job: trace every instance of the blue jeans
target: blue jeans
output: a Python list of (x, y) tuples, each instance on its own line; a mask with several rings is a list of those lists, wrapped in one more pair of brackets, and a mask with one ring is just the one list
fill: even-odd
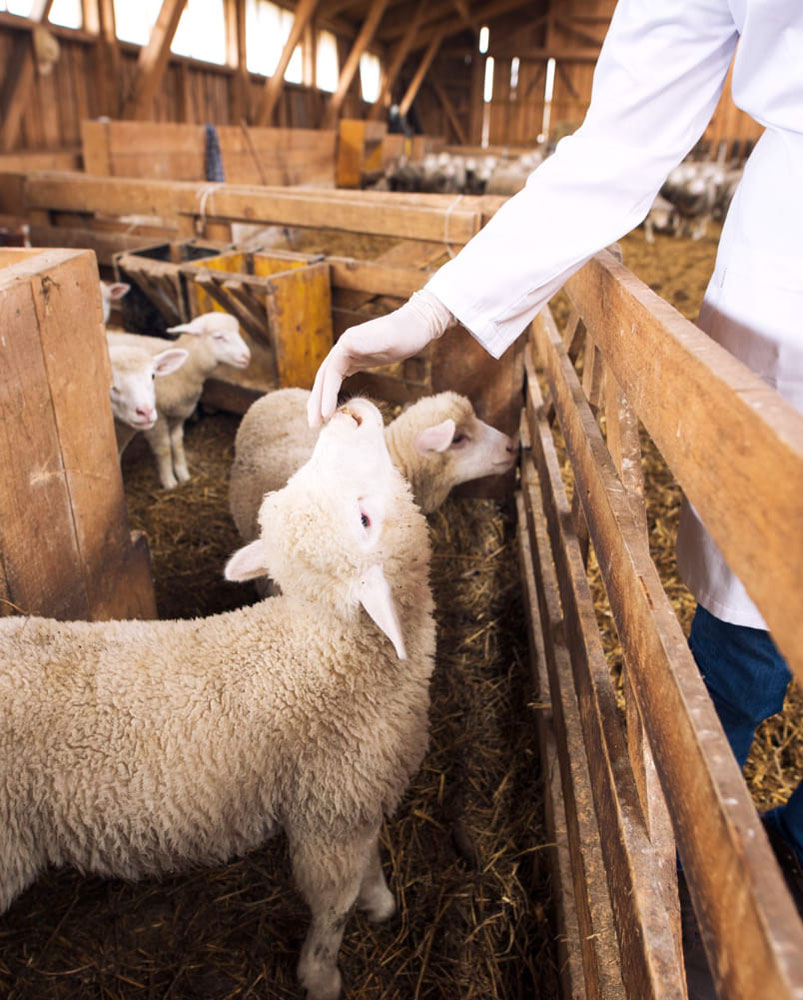
[[(740, 766), (745, 764), (757, 726), (765, 719), (781, 710), (791, 673), (767, 631), (723, 622), (698, 605), (691, 629), (689, 644), (733, 751)], [(803, 785), (799, 784), (786, 804), (765, 814), (765, 822), (772, 825), (794, 849), (803, 865)]]

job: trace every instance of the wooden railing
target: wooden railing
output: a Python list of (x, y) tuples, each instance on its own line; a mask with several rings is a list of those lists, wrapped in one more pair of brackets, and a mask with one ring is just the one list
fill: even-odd
[[(566, 286), (574, 309), (562, 331), (548, 308), (536, 319), (526, 355), (527, 382), (519, 511), (523, 578), (530, 608), (531, 644), (542, 718), (540, 729), (556, 842), (556, 865), (565, 934), (567, 987), (589, 997), (668, 998), (685, 996), (677, 904), (675, 845), (679, 854), (722, 995), (730, 1000), (803, 996), (803, 928), (652, 558), (647, 539), (637, 422), (640, 418), (678, 481), (761, 610), (796, 677), (803, 678), (803, 617), (799, 612), (803, 567), (789, 552), (803, 535), (803, 417), (753, 374), (660, 299), (606, 251), (589, 262)], [(626, 718), (622, 722), (598, 627), (587, 575), (588, 547), (593, 546), (624, 655)], [(557, 426), (570, 464), (574, 502), (568, 500), (554, 440)]]

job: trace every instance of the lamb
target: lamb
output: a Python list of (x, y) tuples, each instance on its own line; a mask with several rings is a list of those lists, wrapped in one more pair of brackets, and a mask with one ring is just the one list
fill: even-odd
[(0, 620), (0, 913), (49, 865), (70, 865), (105, 876), (135, 879), (222, 862), (257, 846), (282, 827), (287, 835), (296, 882), (313, 915), (300, 957), (299, 975), (312, 1000), (333, 1000), (341, 994), (337, 957), (347, 915), (355, 902), (377, 921), (390, 917), (396, 904), (382, 873), (377, 838), (383, 816), (392, 813), (421, 762), (428, 740), (429, 681), (433, 667), (435, 637), (426, 524), (404, 479), (389, 460), (379, 410), (362, 398), (338, 410), (322, 430), (312, 456), (284, 488), (266, 497), (260, 515), (262, 536), (230, 557), (224, 573), (231, 581), (267, 573), (281, 582), (283, 596), (204, 619), (174, 621), (63, 622), (19, 615)]
[[(419, 399), (386, 428), (386, 441), (393, 461), (411, 484), (416, 501), (425, 513), (432, 512), (442, 504), (453, 487), (469, 480), (508, 471), (515, 458), (515, 444), (509, 437), (478, 419), (469, 400), (453, 391)], [(230, 477), (229, 497), (231, 513), (242, 538), (248, 542), (257, 536), (257, 514), (264, 494), (281, 487), (312, 452), (319, 431), (309, 429), (306, 413), (309, 391), (297, 388), (286, 388), (269, 393), (254, 402), (242, 420), (235, 439), (235, 455)]]
[[(155, 424), (144, 433), (156, 459), (159, 480), (164, 488), (169, 489), (190, 479), (183, 444), (183, 423), (195, 409), (206, 379), (221, 362), (244, 369), (250, 363), (250, 350), (239, 332), (239, 325), (235, 317), (223, 312), (210, 312), (197, 317), (188, 323), (169, 328), (168, 332), (181, 333), (175, 345), (188, 353), (188, 358), (180, 370), (160, 380), (156, 387), (157, 418)], [(109, 331), (107, 335), (110, 345), (133, 345), (145, 348), (153, 353), (164, 350), (164, 339)]]
[(108, 324), (111, 312), (112, 303), (121, 300), (130, 290), (130, 285), (123, 282), (108, 283), (100, 280), (100, 286), (104, 325)]
[(156, 424), (157, 416), (154, 379), (166, 376), (177, 370), (188, 357), (188, 351), (177, 348), (169, 348), (154, 355), (140, 346), (109, 345), (109, 353), (113, 382), (110, 388), (110, 396), (119, 454), (137, 430), (148, 430)]

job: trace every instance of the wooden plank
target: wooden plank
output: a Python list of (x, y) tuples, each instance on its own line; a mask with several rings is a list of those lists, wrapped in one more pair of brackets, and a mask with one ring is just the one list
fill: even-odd
[(284, 45), (277, 65), (271, 77), (267, 78), (262, 98), (259, 105), (255, 119), (258, 126), (265, 126), (269, 124), (283, 89), (284, 83), (284, 75), (291, 58), (305, 30), (316, 10), (318, 0), (299, 0), (294, 13), (294, 19), (287, 39)]
[[(735, 761), (649, 553), (641, 530), (632, 517), (629, 502), (559, 337), (537, 317), (536, 334), (580, 494), (620, 638), (631, 669), (631, 679), (659, 769), (687, 879), (720, 988), (732, 1000), (754, 1000), (756, 996), (798, 997), (803, 989), (803, 931)], [(611, 870), (615, 908), (631, 898), (618, 881), (619, 865)], [(621, 924), (620, 941), (636, 942), (637, 929)], [(573, 597), (568, 586), (560, 591), (567, 614)], [(626, 863), (637, 865), (641, 856), (631, 849)], [(625, 958), (623, 969), (631, 977), (637, 970)], [(608, 805), (599, 802), (598, 816), (609, 816)], [(550, 531), (557, 531), (558, 510), (550, 524)], [(527, 391), (537, 394), (537, 384), (530, 380)], [(605, 843), (617, 849), (618, 843), (606, 836)], [(657, 952), (648, 948), (645, 960)], [(578, 637), (574, 626), (568, 634)]]
[(111, 379), (94, 256), (82, 251), (23, 252), (18, 263), (8, 264), (0, 276), (0, 300), (6, 348), (0, 355), (0, 402), (4, 475), (0, 489), (0, 533), (7, 592), (23, 611), (66, 618), (156, 617), (147, 550), (131, 544), (108, 393)]
[(279, 386), (295, 386), (311, 388), (318, 368), (333, 345), (329, 273), (328, 264), (320, 263), (297, 269), (273, 277), (266, 282), (267, 298), (266, 302), (270, 333), (274, 348)]
[(329, 101), (324, 117), (323, 126), (330, 127), (337, 121), (342, 105), (359, 65), (360, 58), (372, 41), (389, 1), (390, 0), (371, 0), (371, 6), (341, 70), (336, 89)]
[(345, 257), (327, 256), (326, 260), (331, 270), (331, 283), (336, 287), (370, 293), (374, 295), (389, 295), (406, 299), (423, 286), (430, 277), (430, 273), (414, 268), (391, 267), (378, 263), (372, 263)]
[(123, 106), (122, 117), (129, 119), (142, 119), (150, 116), (152, 110), (151, 105), (161, 85), (169, 56), (170, 47), (187, 0), (162, 0), (161, 8), (147, 44), (141, 49), (137, 62), (137, 68), (130, 95)]
[[(527, 410), (534, 456), (537, 465), (573, 671), (590, 771), (590, 776), (622, 958), (622, 976), (629, 997), (686, 999), (681, 959), (672, 930), (667, 924), (662, 883), (668, 878), (674, 879), (674, 863), (662, 870), (663, 856), (655, 851), (648, 837), (630, 766), (610, 675), (601, 644), (593, 603), (577, 539), (570, 527), (569, 507), (532, 360), (528, 350)], [(594, 539), (598, 560), (605, 561), (605, 548)]]
[(570, 656), (566, 643), (557, 582), (550, 554), (537, 474), (529, 456), (524, 456), (522, 467), (522, 489), (527, 515), (526, 530), (534, 557), (531, 565), (535, 574), (535, 593), (537, 613), (543, 626), (542, 632), (552, 723), (554, 729), (569, 853), (571, 858), (571, 877), (566, 889), (572, 893), (578, 927), (584, 1000), (618, 1000), (625, 996), (621, 975), (616, 933), (605, 873), (606, 868), (601, 846), (601, 832), (595, 816), (590, 765), (584, 743), (580, 708), (574, 686)]
[(386, 194), (380, 198), (363, 198), (361, 193), (317, 191), (313, 189), (285, 189), (223, 184), (213, 186), (189, 182), (146, 181), (123, 178), (99, 178), (70, 174), (27, 174), (25, 185), (26, 208), (64, 211), (97, 212), (106, 215), (146, 214), (169, 220), (181, 215), (222, 220), (329, 228), (430, 241), (448, 241), (455, 247), (467, 242), (482, 226), (487, 199), (463, 195), (457, 204), (453, 198), (436, 195), (416, 195), (413, 201)]
[[(621, 387), (732, 568), (762, 612), (791, 669), (803, 680), (803, 619), (795, 596), (803, 591), (803, 563), (789, 558), (790, 540), (803, 537), (803, 416), (740, 362), (673, 309), (608, 254), (600, 254), (568, 282), (567, 289)], [(734, 497), (750, 496), (750, 504), (734, 503)], [(645, 365), (644, 346), (650, 343), (650, 363)]]
[[(536, 725), (544, 783), (547, 832), (555, 847), (550, 851), (553, 899), (555, 908), (559, 973), (563, 1000), (588, 1000), (595, 992), (586, 988), (583, 960), (584, 952), (592, 941), (597, 951), (600, 934), (582, 937), (573, 888), (571, 851), (566, 816), (566, 800), (563, 793), (559, 753), (553, 712), (542, 620), (539, 607), (539, 578), (543, 581), (544, 573), (535, 574), (535, 551), (530, 542), (530, 530), (535, 535), (539, 552), (549, 551), (542, 511), (537, 506), (533, 507), (528, 529), (528, 513), (521, 490), (516, 491), (519, 566), (527, 616), (531, 669), (535, 687)], [(611, 947), (613, 937), (612, 915), (607, 907), (607, 931), (602, 948), (608, 950), (610, 965), (615, 968), (615, 948)], [(616, 994), (622, 995), (621, 982), (615, 981)], [(523, 462), (531, 468), (532, 456), (526, 455)], [(596, 879), (604, 884), (601, 871), (596, 868)], [(523, 452), (529, 452), (529, 443), (522, 440)], [(546, 603), (558, 607), (557, 601), (553, 598)], [(591, 967), (596, 968), (599, 957)]]

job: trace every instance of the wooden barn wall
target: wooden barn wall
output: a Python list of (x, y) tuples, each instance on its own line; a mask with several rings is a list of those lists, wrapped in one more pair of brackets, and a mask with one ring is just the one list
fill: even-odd
[[(124, 97), (132, 84), (136, 70), (139, 47), (120, 43), (120, 79), (114, 88), (98, 86), (96, 39), (86, 32), (57, 31), (61, 54), (50, 76), (36, 75), (16, 141), (8, 151), (80, 148), (80, 120), (106, 115), (119, 118), (119, 106), (113, 107), (107, 95)], [(154, 101), (150, 120), (194, 123), (239, 124), (234, 107), (235, 71), (230, 68), (197, 62), (181, 57), (171, 57), (163, 83)], [(317, 127), (330, 94), (309, 87), (286, 84), (276, 114), (276, 124), (297, 127)], [(3, 24), (0, 28), (0, 67), (9, 66), (17, 46), (30, 45), (30, 31), (15, 29)], [(368, 106), (352, 90), (343, 103), (342, 117), (361, 117)], [(264, 87), (265, 77), (251, 75), (249, 99), (253, 110), (256, 106)]]

